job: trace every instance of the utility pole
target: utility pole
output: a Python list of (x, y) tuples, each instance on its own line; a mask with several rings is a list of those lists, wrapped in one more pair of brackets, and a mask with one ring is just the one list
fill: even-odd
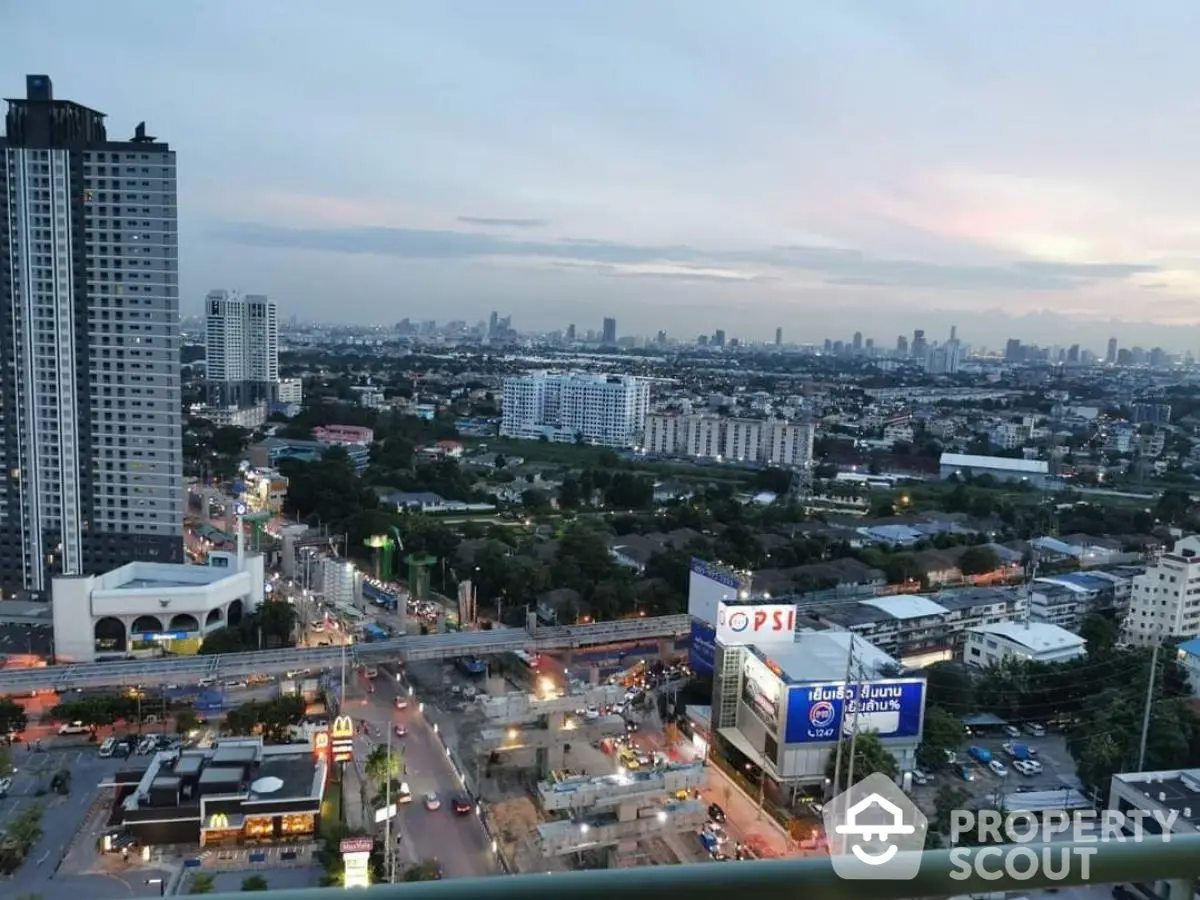
[(830, 797), (840, 792), (840, 779), (842, 760), (842, 744), (844, 735), (845, 696), (853, 671), (854, 662), (855, 636), (850, 632), (849, 637), (849, 646), (846, 671), (843, 686), (843, 697), (841, 709), (841, 714), (838, 718), (836, 725), (838, 732), (835, 750), (835, 759), (834, 780)]
[(395, 854), (391, 838), (391, 823), (392, 817), (391, 790), (392, 774), (391, 770), (392, 752), (392, 735), (395, 728), (389, 727), (388, 731), (386, 748), (387, 758), (385, 796), (385, 858), (388, 864), (389, 883), (395, 883)]
[(1153, 649), (1151, 661), (1140, 741), (1137, 772), (1145, 771), (1145, 761), (1152, 706), (1154, 699), (1154, 691), (1157, 672), (1159, 652), (1161, 644), (1156, 642)]
[(343, 635), (343, 642), (341, 645), (341, 673), (340, 690), (339, 715), (345, 715), (346, 693), (347, 666), (345, 636)]

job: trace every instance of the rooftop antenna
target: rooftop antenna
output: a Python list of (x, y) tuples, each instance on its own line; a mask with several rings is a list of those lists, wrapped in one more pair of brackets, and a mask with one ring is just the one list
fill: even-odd
[(154, 143), (158, 138), (146, 134), (146, 124), (144, 121), (137, 124), (134, 135), (131, 140), (132, 143)]

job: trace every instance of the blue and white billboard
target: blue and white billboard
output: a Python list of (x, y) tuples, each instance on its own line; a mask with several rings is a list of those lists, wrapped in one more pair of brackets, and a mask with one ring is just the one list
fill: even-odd
[(701, 675), (710, 676), (714, 673), (715, 661), (715, 648), (716, 634), (713, 625), (693, 619), (692, 624), (689, 651), (689, 666), (694, 673)]
[(788, 688), (787, 717), (785, 740), (786, 744), (834, 742), (838, 740), (839, 729), (876, 732), (881, 739), (920, 737), (923, 717), (925, 680), (921, 679), (892, 679), (859, 684), (827, 683), (793, 685)]
[(736, 599), (745, 585), (743, 579), (733, 572), (694, 557), (690, 564), (688, 595), (688, 613), (694, 619), (698, 619), (712, 625), (717, 625), (719, 605), (723, 602)]

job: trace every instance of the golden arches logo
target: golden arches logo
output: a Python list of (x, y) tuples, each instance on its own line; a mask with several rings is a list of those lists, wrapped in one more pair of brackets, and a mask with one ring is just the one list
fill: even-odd
[(334, 739), (354, 738), (354, 727), (352, 719), (348, 716), (343, 715), (335, 718), (332, 724), (332, 735)]
[(210, 815), (207, 827), (211, 830), (224, 830), (230, 828), (228, 816), (224, 813), (218, 812)]

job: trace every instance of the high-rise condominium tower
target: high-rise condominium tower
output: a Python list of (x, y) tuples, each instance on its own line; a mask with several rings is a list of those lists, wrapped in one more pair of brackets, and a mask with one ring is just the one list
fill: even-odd
[(210, 402), (219, 406), (244, 406), (270, 398), (279, 379), (278, 356), (278, 325), (276, 304), (261, 295), (242, 296), (222, 290), (209, 291), (206, 300), (206, 369)]
[(70, 101), (55, 100), (49, 77), (35, 74), (26, 78), (26, 98), (7, 100), (6, 133), (0, 141), (0, 585), (45, 591), (53, 573), (97, 573), (130, 561), (181, 562), (183, 502), (175, 153), (138, 127), (128, 140), (109, 140), (104, 114)]

